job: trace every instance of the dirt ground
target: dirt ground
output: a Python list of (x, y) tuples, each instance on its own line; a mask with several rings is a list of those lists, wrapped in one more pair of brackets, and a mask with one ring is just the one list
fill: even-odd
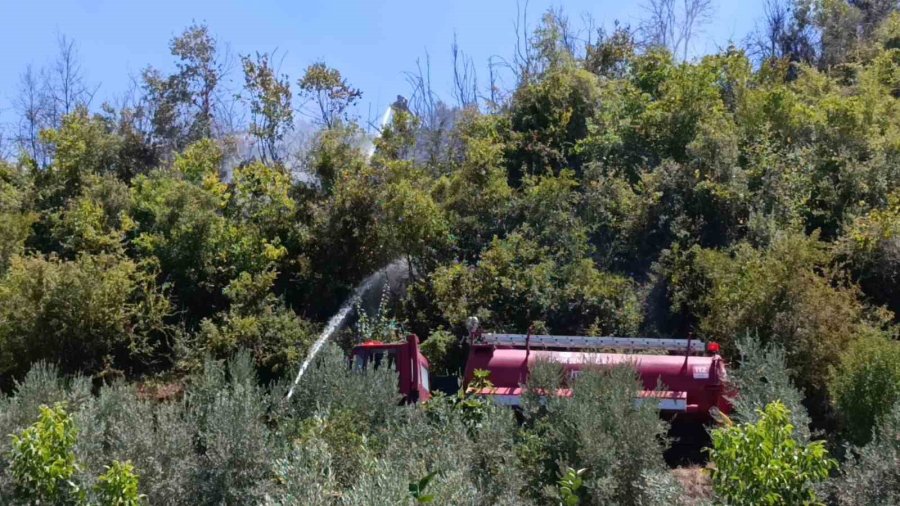
[(676, 467), (671, 472), (684, 489), (683, 504), (687, 506), (697, 506), (709, 504), (712, 498), (712, 490), (708, 472), (701, 466)]

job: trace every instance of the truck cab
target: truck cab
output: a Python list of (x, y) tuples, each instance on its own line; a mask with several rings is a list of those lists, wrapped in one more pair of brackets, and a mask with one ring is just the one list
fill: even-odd
[(398, 389), (405, 402), (427, 401), (431, 397), (430, 390), (429, 365), (428, 361), (420, 351), (418, 337), (413, 334), (409, 334), (404, 342), (396, 343), (384, 343), (380, 341), (366, 341), (354, 347), (350, 357), (350, 367), (357, 371), (385, 368), (396, 372), (398, 376)]

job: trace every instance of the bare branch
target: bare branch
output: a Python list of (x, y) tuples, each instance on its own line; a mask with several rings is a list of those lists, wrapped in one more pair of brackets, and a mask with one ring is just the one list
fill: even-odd
[(706, 24), (711, 20), (713, 11), (712, 0), (683, 0), (683, 17), (680, 27), (680, 42), (682, 46), (683, 60), (687, 62), (691, 39), (698, 33), (702, 26)]
[(40, 140), (40, 131), (45, 128), (49, 110), (48, 101), (39, 84), (39, 79), (31, 65), (28, 65), (24, 73), (20, 76), (19, 93), (15, 105), (20, 118), (16, 140), (19, 147), (23, 151), (41, 166), (45, 166), (49, 163), (46, 147)]
[(793, 62), (805, 62), (809, 63), (815, 60), (817, 43), (814, 30), (807, 12), (797, 10), (796, 4), (791, 0), (765, 0), (764, 6), (763, 27), (757, 26), (754, 32), (748, 35), (745, 43), (748, 48), (748, 53), (760, 62), (772, 59), (786, 59)]
[(515, 50), (512, 69), (520, 83), (527, 83), (530, 79), (533, 73), (533, 67), (535, 60), (534, 49), (531, 42), (527, 18), (529, 1), (525, 0), (523, 6), (520, 0), (516, 1), (517, 13), (514, 28), (516, 39)]
[(431, 128), (434, 123), (437, 112), (437, 105), (439, 100), (432, 87), (431, 74), (430, 55), (426, 50), (424, 66), (420, 59), (416, 59), (416, 72), (406, 72), (406, 79), (411, 88), (411, 94), (408, 103), (409, 110), (422, 121), (422, 127), (427, 128)]
[(651, 47), (660, 47), (668, 49), (675, 56), (681, 56), (683, 61), (687, 61), (690, 51), (691, 43), (694, 38), (711, 19), (714, 8), (712, 0), (683, 0), (679, 3), (675, 0), (648, 0), (644, 7), (648, 14), (647, 18), (641, 23), (641, 30), (643, 34), (644, 44)]
[(459, 48), (456, 34), (454, 34), (453, 42), (451, 46), (451, 51), (453, 67), (453, 81), (454, 83), (453, 94), (459, 107), (464, 108), (477, 104), (478, 96), (478, 90), (477, 75), (474, 63), (471, 58), (466, 56)]
[(85, 99), (87, 95), (87, 91), (82, 74), (81, 66), (77, 57), (77, 48), (74, 42), (63, 35), (58, 35), (58, 54), (53, 66), (50, 93), (54, 106), (56, 116), (52, 123), (57, 126), (61, 117), (70, 113), (77, 107), (85, 104)]

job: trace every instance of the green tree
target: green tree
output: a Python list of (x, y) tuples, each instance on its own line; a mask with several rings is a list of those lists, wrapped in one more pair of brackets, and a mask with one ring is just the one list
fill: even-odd
[[(285, 256), (285, 251), (278, 236), (266, 238), (260, 228), (226, 216), (225, 210), (229, 205), (228, 187), (211, 171), (215, 166), (208, 157), (189, 150), (188, 154), (174, 162), (182, 174), (194, 174), (203, 180), (196, 184), (170, 172), (159, 171), (136, 178), (131, 187), (133, 206), (132, 217), (136, 224), (131, 244), (141, 256), (152, 259), (159, 269), (160, 282), (171, 283), (176, 303), (181, 307), (189, 309), (188, 318), (194, 323), (228, 305), (222, 290), (240, 273), (258, 274)], [(283, 219), (284, 201), (247, 201), (255, 191), (266, 188), (270, 180), (258, 180), (246, 173), (232, 208), (236, 212), (261, 213), (256, 216), (240, 216), (241, 220), (261, 219), (260, 224), (268, 226), (267, 219)], [(276, 199), (280, 196), (275, 192), (270, 196)], [(274, 175), (276, 183), (282, 179)]]
[(347, 120), (347, 111), (362, 97), (362, 92), (350, 85), (337, 69), (328, 67), (324, 62), (316, 62), (305, 70), (304, 75), (298, 82), (301, 96), (305, 99), (313, 102), (318, 109), (318, 119), (323, 126), (330, 129)]
[(249, 55), (242, 56), (241, 59), (248, 96), (246, 100), (249, 104), (252, 117), (250, 132), (257, 140), (261, 160), (276, 163), (280, 161), (279, 144), (293, 125), (292, 93), (287, 75), (279, 75), (269, 60), (275, 55), (257, 52), (254, 59)]
[(422, 352), (429, 362), (429, 371), (434, 374), (439, 374), (454, 375), (463, 368), (465, 359), (461, 342), (459, 338), (450, 332), (442, 329), (438, 329), (430, 333), (420, 346)]
[(709, 451), (711, 461), (714, 465), (712, 472), (713, 487), (718, 499), (728, 504), (739, 505), (761, 505), (820, 504), (812, 485), (826, 479), (832, 469), (837, 468), (837, 462), (829, 457), (823, 442), (819, 441), (805, 444), (795, 438), (794, 427), (790, 422), (790, 413), (781, 402), (775, 401), (759, 412), (759, 422), (714, 429), (712, 433), (713, 448)]
[(514, 193), (508, 182), (503, 153), (504, 147), (503, 130), (509, 126), (500, 118), (485, 116), (469, 116), (457, 128), (464, 144), (462, 160), (453, 172), (436, 180), (432, 193), (435, 199), (445, 210), (453, 239), (460, 256), (471, 259), (496, 237), (504, 235), (515, 225), (512, 214)]
[(564, 333), (583, 333), (591, 330), (618, 335), (630, 335), (636, 332), (641, 320), (639, 299), (633, 283), (620, 276), (598, 270), (589, 258), (578, 259), (567, 264), (556, 261), (550, 252), (517, 232), (502, 239), (495, 239), (474, 265), (459, 263), (445, 264), (434, 270), (431, 277), (436, 302), (447, 322), (457, 325), (471, 315), (477, 315), (489, 328), (525, 331), (535, 322), (544, 322), (552, 331)]
[(360, 173), (366, 160), (356, 140), (362, 137), (362, 133), (358, 127), (352, 124), (338, 128), (327, 129), (319, 132), (316, 136), (305, 160), (305, 164), (317, 177), (320, 188), (326, 194), (330, 194), (334, 187), (342, 171), (348, 170)]
[(173, 163), (174, 172), (181, 174), (184, 179), (196, 184), (200, 184), (209, 189), (217, 188), (221, 172), (224, 155), (220, 146), (214, 141), (210, 139), (202, 139), (191, 144), (178, 154)]
[(169, 42), (170, 53), (176, 58), (176, 73), (166, 76), (156, 69), (149, 67), (142, 72), (143, 87), (150, 110), (149, 114), (154, 138), (166, 150), (179, 150), (197, 140), (212, 137), (217, 126), (215, 116), (219, 105), (218, 86), (224, 72), (223, 64), (217, 52), (217, 43), (206, 25), (193, 24)]
[(821, 42), (821, 54), (820, 65), (826, 67), (857, 63), (865, 53), (866, 46), (873, 41), (882, 23), (893, 13), (897, 12), (896, 4), (888, 0), (847, 1), (843, 0), (820, 0), (814, 4), (814, 20), (820, 32)]
[(27, 504), (41, 504), (76, 505), (83, 501), (85, 493), (77, 483), (77, 474), (79, 470), (74, 449), (78, 431), (71, 416), (67, 413), (64, 405), (58, 404), (52, 408), (41, 405), (39, 419), (32, 425), (12, 437), (12, 448), (9, 455), (10, 465), (9, 471), (12, 476), (17, 497)]
[(582, 201), (582, 194), (577, 191), (579, 183), (572, 170), (562, 170), (558, 176), (526, 177), (523, 181), (522, 195), (516, 203), (521, 225), (517, 228), (524, 234), (549, 250), (554, 257), (565, 263), (588, 255), (591, 251), (588, 242), (588, 229), (580, 218), (578, 211)]
[(123, 462), (115, 461), (106, 468), (106, 472), (98, 477), (98, 481), (94, 488), (96, 500), (100, 506), (138, 506), (142, 503), (143, 496), (139, 494), (139, 479), (130, 461)]
[(385, 189), (387, 197), (384, 207), (386, 226), (389, 230), (390, 239), (394, 244), (395, 250), (406, 257), (412, 274), (416, 266), (423, 267), (433, 263), (432, 259), (435, 255), (435, 250), (443, 250), (449, 241), (448, 226), (442, 210), (424, 189), (416, 187), (413, 182), (406, 179), (388, 185)]
[(524, 85), (516, 91), (511, 104), (510, 119), (512, 150), (508, 152), (510, 179), (515, 184), (525, 175), (541, 175), (548, 172), (555, 173), (567, 166), (579, 170), (582, 163), (575, 146), (588, 135), (588, 121), (599, 98), (599, 89), (597, 76), (574, 66), (566, 65), (551, 69), (537, 81)]
[(120, 139), (113, 133), (110, 125), (102, 117), (90, 115), (86, 107), (78, 107), (74, 112), (63, 117), (59, 129), (42, 131), (41, 136), (44, 141), (54, 146), (55, 152), (51, 166), (37, 178), (40, 184), (38, 188), (42, 207), (49, 208), (62, 206), (66, 199), (78, 194), (89, 176), (110, 173), (118, 175), (129, 169), (119, 166), (119, 155)]
[(597, 31), (597, 39), (586, 45), (583, 66), (588, 70), (598, 75), (613, 78), (622, 78), (627, 74), (631, 60), (636, 55), (637, 44), (634, 38), (634, 31), (627, 26), (621, 26), (616, 20), (612, 33), (607, 35), (602, 29)]
[(249, 351), (255, 364), (266, 377), (278, 377), (285, 374), (301, 361), (318, 333), (316, 325), (299, 317), (271, 293), (271, 288), (276, 276), (275, 271), (267, 271), (255, 276), (243, 272), (223, 290), (230, 303), (229, 311), (201, 321), (198, 337), (199, 349), (194, 352), (207, 352), (215, 357), (228, 358), (241, 349)]
[(252, 163), (234, 170), (232, 177), (230, 197), (226, 207), (226, 216), (234, 222), (244, 224), (255, 229), (269, 243), (273, 245), (286, 243), (292, 237), (295, 226), (295, 215), (298, 205), (292, 194), (292, 182), (288, 173), (282, 168), (269, 166), (259, 163)]
[(126, 235), (135, 226), (130, 216), (131, 206), (131, 194), (127, 185), (110, 174), (98, 175), (91, 174), (85, 178), (79, 194), (73, 196), (66, 201), (64, 208), (49, 215), (52, 237), (57, 243), (62, 254), (72, 259), (80, 253), (96, 254), (109, 253), (122, 253), (126, 245)]
[(383, 204), (385, 200), (383, 173), (367, 164), (343, 168), (338, 174), (330, 195), (313, 207), (311, 212), (308, 249), (310, 272), (314, 273), (312, 283), (306, 287), (310, 296), (320, 303), (319, 307), (334, 310), (358, 282), (385, 265), (393, 259), (391, 238), (386, 228)]
[(391, 117), (391, 122), (383, 128), (374, 142), (375, 147), (374, 160), (375, 165), (387, 165), (391, 162), (402, 161), (412, 157), (417, 141), (417, 136), (421, 122), (420, 118), (405, 108), (394, 105)]

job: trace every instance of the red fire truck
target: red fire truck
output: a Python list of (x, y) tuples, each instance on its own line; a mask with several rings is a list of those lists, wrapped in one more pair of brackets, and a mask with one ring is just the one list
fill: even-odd
[[(464, 389), (470, 383), (476, 370), (487, 370), (492, 387), (478, 390), (475, 394), (486, 396), (503, 405), (519, 406), (530, 371), (538, 361), (561, 363), (567, 378), (575, 378), (584, 369), (630, 363), (637, 370), (644, 389), (637, 394), (636, 402), (654, 402), (664, 414), (680, 414), (679, 418), (705, 421), (710, 418), (710, 410), (716, 408), (726, 413), (731, 409), (725, 397), (726, 364), (716, 343), (706, 343), (691, 339), (677, 339), (569, 336), (482, 333), (476, 321), (470, 321), (469, 350), (463, 381)], [(385, 366), (397, 371), (399, 379), (399, 391), (408, 402), (424, 401), (430, 397), (429, 363), (419, 349), (419, 339), (414, 335), (409, 335), (405, 342), (388, 344), (376, 341), (364, 342), (353, 349), (351, 360), (356, 368)], [(570, 396), (572, 391), (564, 386), (556, 395)]]

